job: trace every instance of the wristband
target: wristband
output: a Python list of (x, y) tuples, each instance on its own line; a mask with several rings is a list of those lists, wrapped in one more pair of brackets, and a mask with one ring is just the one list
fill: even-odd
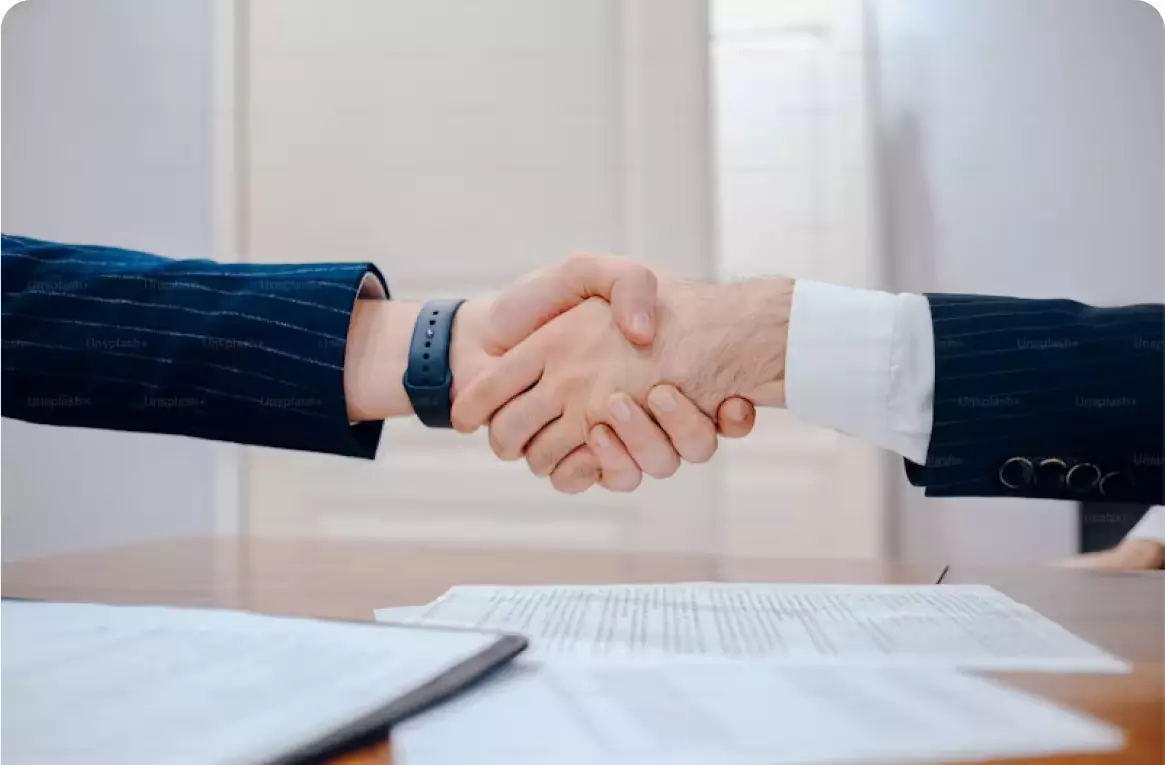
[(409, 350), (408, 364), (403, 380), (404, 388), (419, 419), (429, 428), (451, 428), (451, 398), (452, 376), (450, 368), (450, 350), (453, 325), (456, 313), (465, 300), (429, 300), (423, 306), (416, 320)]

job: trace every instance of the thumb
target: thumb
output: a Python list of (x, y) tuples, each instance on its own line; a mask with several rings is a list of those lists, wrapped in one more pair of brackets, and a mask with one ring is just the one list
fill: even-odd
[(752, 402), (740, 397), (732, 397), (721, 403), (717, 412), (717, 427), (722, 436), (728, 438), (741, 438), (748, 435), (752, 430), (755, 424), (756, 410)]
[(613, 281), (608, 299), (615, 319), (621, 330), (628, 340), (638, 345), (649, 345), (654, 338), (654, 315), (658, 291), (658, 282), (655, 273), (646, 267), (631, 262), (622, 262), (622, 273)]
[(654, 337), (654, 310), (657, 294), (657, 281), (654, 273), (644, 265), (616, 257), (586, 254), (573, 256), (566, 261), (539, 270), (520, 279), (500, 294), (492, 303), (486, 341), (488, 353), (502, 355), (548, 322), (592, 297), (600, 297), (609, 302), (618, 325), (631, 342), (648, 345)]

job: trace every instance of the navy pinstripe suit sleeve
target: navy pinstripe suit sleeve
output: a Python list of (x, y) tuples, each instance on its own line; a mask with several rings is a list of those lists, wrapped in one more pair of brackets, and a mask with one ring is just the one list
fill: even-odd
[(370, 458), (376, 454), (382, 423), (348, 423), (343, 382), (346, 337), (358, 291), (369, 273), (384, 281), (371, 264), (284, 265), (222, 264), (205, 260), (176, 260), (114, 248), (63, 244), (3, 235), (2, 416), (52, 425), (184, 435), (214, 440)]
[(983, 296), (929, 295), (935, 343), (934, 419), (926, 465), (906, 464), (911, 483), (925, 487), (928, 496), (1007, 496), (1165, 504), (1165, 307), (1156, 304), (1101, 309), (1066, 300), (1029, 300)]

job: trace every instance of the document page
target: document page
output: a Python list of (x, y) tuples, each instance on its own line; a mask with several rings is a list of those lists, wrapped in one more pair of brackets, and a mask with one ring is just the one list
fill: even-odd
[(596, 762), (683, 765), (708, 765), (901, 761), (955, 761), (1113, 750), (1123, 745), (1121, 731), (1023, 694), (949, 669), (753, 665), (742, 663), (656, 662), (621, 663), (540, 662), (518, 660), (494, 678), (447, 704), (394, 730), (395, 759), (410, 765), (433, 765), (449, 763), (589, 765)]
[(401, 624), (416, 623), (423, 614), (427, 608), (426, 606), (400, 606), (395, 607), (380, 609), (374, 612), (377, 621), (384, 622), (389, 622)]
[(520, 633), (531, 639), (530, 656), (597, 658), (672, 656), (812, 662), (919, 663), (996, 670), (1123, 672), (1129, 666), (991, 587), (976, 585), (879, 586), (696, 583), (680, 584), (601, 586), (456, 587), (407, 620), (425, 624), (454, 624)]
[(495, 644), (496, 635), (397, 628), (382, 625), (313, 621), (218, 611), (56, 604), (2, 601), (2, 761), (26, 765), (91, 765), (95, 763), (150, 763), (154, 765), (189, 765), (269, 762), (321, 740)]

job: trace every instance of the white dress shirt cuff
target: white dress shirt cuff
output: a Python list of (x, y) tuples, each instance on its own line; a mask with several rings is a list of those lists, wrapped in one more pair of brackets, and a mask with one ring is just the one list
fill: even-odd
[(894, 451), (916, 463), (925, 464), (933, 417), (934, 365), (933, 333), (927, 300), (919, 295), (886, 293), (798, 280), (793, 294), (786, 359), (786, 401), (790, 412), (801, 418)]

